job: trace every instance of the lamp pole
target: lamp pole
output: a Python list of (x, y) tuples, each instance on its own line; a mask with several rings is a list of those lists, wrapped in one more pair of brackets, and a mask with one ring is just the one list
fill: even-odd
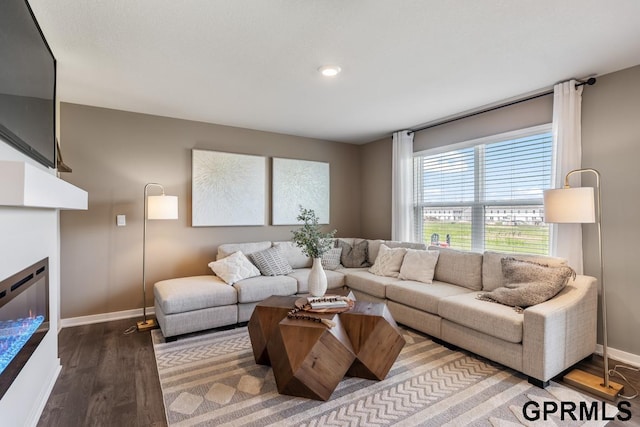
[[(143, 255), (142, 266), (143, 272), (142, 276), (143, 286), (143, 321), (137, 323), (138, 331), (150, 329), (157, 327), (155, 319), (147, 319), (146, 310), (146, 245), (147, 223), (148, 219), (178, 219), (177, 204), (177, 197), (165, 195), (164, 187), (160, 184), (156, 183), (147, 183), (144, 188), (144, 209), (143, 232)], [(149, 199), (148, 192), (150, 187), (159, 187), (162, 192), (161, 196), (152, 196), (154, 209), (152, 209), (152, 215), (150, 215), (149, 208)]]
[(598, 245), (600, 268), (601, 298), (603, 351), (604, 373), (603, 377), (604, 381), (603, 385), (607, 390), (609, 387), (609, 369), (608, 356), (607, 333), (606, 293), (604, 279), (604, 266), (603, 247), (602, 224), (601, 191), (600, 181), (601, 177), (599, 171), (590, 168), (571, 170), (565, 177), (564, 188), (570, 188), (569, 181), (569, 177), (574, 174), (583, 173), (591, 173), (595, 175), (597, 196), (596, 205)]

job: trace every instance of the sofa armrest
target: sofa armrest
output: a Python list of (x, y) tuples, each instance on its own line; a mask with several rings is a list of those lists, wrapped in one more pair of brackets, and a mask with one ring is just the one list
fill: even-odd
[(596, 347), (597, 321), (597, 280), (589, 276), (578, 275), (574, 281), (570, 281), (560, 293), (550, 300), (528, 308), (524, 311), (523, 334), (523, 373), (544, 382), (548, 380), (594, 352)]

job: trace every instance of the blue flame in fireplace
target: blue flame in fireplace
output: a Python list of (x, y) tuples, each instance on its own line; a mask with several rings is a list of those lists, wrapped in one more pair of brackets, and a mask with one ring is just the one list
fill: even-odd
[(1, 374), (30, 338), (44, 321), (44, 316), (40, 315), (37, 316), (14, 320), (0, 321), (0, 374)]

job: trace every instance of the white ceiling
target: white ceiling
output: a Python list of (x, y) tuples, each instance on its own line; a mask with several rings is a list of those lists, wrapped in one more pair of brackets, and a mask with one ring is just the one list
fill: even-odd
[[(400, 0), (28, 0), (58, 61), (59, 98), (63, 101), (330, 140), (357, 143), (369, 142), (396, 131), (551, 86), (558, 81), (608, 73), (640, 64), (640, 0)], [(339, 64), (344, 71), (334, 79), (323, 78), (316, 69), (325, 64)]]

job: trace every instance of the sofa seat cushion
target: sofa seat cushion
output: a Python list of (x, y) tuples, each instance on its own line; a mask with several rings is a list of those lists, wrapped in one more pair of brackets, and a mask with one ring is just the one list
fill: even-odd
[(156, 302), (163, 312), (165, 314), (179, 313), (208, 308), (235, 304), (238, 302), (236, 290), (224, 282), (221, 278), (211, 275), (197, 276), (179, 278), (160, 281), (154, 284), (154, 294)]
[[(311, 269), (309, 268), (305, 268), (301, 269), (296, 269), (286, 277), (296, 278), (297, 284), (297, 293), (308, 293), (308, 280)], [(327, 278), (327, 289), (335, 289), (343, 287), (345, 283), (345, 274), (330, 270), (324, 270)]]
[(443, 298), (462, 294), (471, 293), (471, 291), (463, 287), (436, 281), (430, 284), (426, 284), (418, 281), (405, 280), (386, 285), (386, 298), (401, 304), (433, 314), (438, 314), (438, 307), (440, 302)]
[(367, 271), (356, 270), (354, 271), (349, 271), (345, 277), (345, 283), (348, 287), (382, 299), (386, 298), (385, 288), (388, 284), (399, 282), (399, 279), (392, 277), (382, 276), (378, 276)]
[(438, 308), (438, 314), (443, 318), (463, 326), (509, 342), (516, 343), (522, 342), (523, 332), (523, 314), (517, 312), (511, 307), (490, 302), (478, 300), (477, 296), (482, 292), (470, 292), (470, 293), (443, 298), (440, 302)]
[(339, 272), (345, 275), (349, 273), (358, 272), (364, 272), (368, 271), (369, 267), (359, 268), (348, 268), (341, 266), (334, 271)]
[(242, 280), (233, 284), (233, 286), (237, 291), (239, 303), (246, 303), (262, 301), (272, 295), (287, 296), (296, 294), (297, 290), (297, 279), (286, 276), (259, 276)]

